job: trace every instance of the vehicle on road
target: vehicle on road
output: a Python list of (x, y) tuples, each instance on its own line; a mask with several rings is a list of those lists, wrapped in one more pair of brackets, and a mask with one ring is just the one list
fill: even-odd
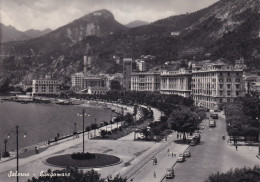
[(174, 178), (174, 169), (172, 168), (168, 168), (167, 167), (166, 172), (165, 178), (168, 179)]
[(191, 155), (190, 150), (188, 149), (186, 150), (185, 150), (183, 154), (184, 154), (185, 157), (190, 157)]
[(209, 123), (209, 127), (216, 127), (216, 121), (214, 120), (210, 120)]
[(216, 113), (212, 113), (211, 116), (212, 119), (218, 119), (218, 114)]
[(184, 162), (185, 161), (185, 157), (184, 154), (179, 154), (178, 159), (177, 157), (177, 162)]
[(194, 146), (198, 144), (199, 142), (200, 144), (200, 135), (197, 135), (193, 137), (190, 143), (191, 146)]

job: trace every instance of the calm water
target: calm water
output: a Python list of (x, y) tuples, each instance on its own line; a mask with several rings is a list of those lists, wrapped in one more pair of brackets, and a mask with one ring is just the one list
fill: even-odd
[[(52, 104), (36, 104), (32, 103), (28, 104), (23, 104), (11, 102), (2, 102), (0, 105), (0, 152), (4, 152), (4, 140), (10, 132), (10, 137), (7, 144), (7, 151), (10, 151), (16, 149), (16, 139), (15, 126), (19, 124), (19, 148), (20, 148), (41, 142), (43, 142), (48, 139), (54, 138), (59, 132), (60, 136), (70, 134), (74, 131), (74, 123), (76, 123), (77, 130), (82, 130), (82, 117), (77, 116), (78, 113), (82, 113), (83, 106), (78, 106), (66, 105), (64, 106)], [(95, 116), (98, 123), (102, 121), (109, 121), (111, 117), (112, 112), (110, 110), (106, 109), (90, 107), (85, 107), (86, 113), (90, 115), (85, 117), (85, 126), (91, 125), (94, 121)], [(23, 134), (26, 132), (27, 136), (26, 138), (23, 138)]]

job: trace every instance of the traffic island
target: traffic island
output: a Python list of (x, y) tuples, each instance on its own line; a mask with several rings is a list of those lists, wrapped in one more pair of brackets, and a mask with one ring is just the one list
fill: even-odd
[(70, 154), (60, 155), (51, 157), (47, 159), (46, 160), (45, 162), (49, 165), (57, 167), (61, 167), (66, 168), (67, 166), (71, 166), (81, 168), (97, 168), (115, 165), (120, 163), (121, 162), (120, 158), (117, 157), (112, 155), (103, 154), (91, 153), (96, 157), (90, 158), (85, 158), (81, 159), (73, 157), (72, 156), (74, 155)]

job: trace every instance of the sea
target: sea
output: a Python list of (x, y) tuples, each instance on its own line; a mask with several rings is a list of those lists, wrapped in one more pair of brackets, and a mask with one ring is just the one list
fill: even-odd
[[(82, 113), (83, 108), (87, 114), (85, 117), (85, 127), (90, 125), (95, 122), (95, 117), (97, 123), (108, 121), (117, 114), (106, 108), (98, 107), (87, 107), (80, 105), (68, 105), (46, 104), (39, 104), (35, 103), (21, 104), (21, 103), (5, 101), (0, 103), (0, 153), (4, 152), (4, 140), (7, 139), (7, 151), (16, 151), (16, 126), (19, 126), (18, 132), (19, 140), (19, 150), (23, 148), (47, 141), (47, 140), (55, 138), (59, 133), (60, 137), (71, 134), (75, 131), (75, 125), (77, 131), (82, 131), (83, 125), (83, 120), (82, 116), (77, 115)], [(26, 134), (26, 137), (23, 135)], [(10, 136), (8, 139), (8, 135)]]

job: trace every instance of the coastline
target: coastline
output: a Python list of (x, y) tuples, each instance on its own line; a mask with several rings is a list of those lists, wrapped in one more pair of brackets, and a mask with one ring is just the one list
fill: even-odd
[[(119, 104), (112, 103), (108, 102), (95, 101), (91, 100), (81, 100), (82, 104), (76, 106), (78, 106), (86, 108), (95, 108), (108, 109), (117, 114), (121, 114), (122, 112), (122, 107), (124, 110), (124, 114), (129, 113), (133, 114), (133, 108), (130, 106)], [(55, 145), (56, 145), (57, 142), (54, 141), (54, 138), (49, 140), (53, 141), (52, 142), (54, 144), (51, 145), (49, 145), (44, 141), (30, 145), (23, 147), (19, 149), (19, 154), (21, 158), (24, 158), (23, 154), (25, 157), (29, 157), (26, 155), (34, 155), (35, 153), (34, 151), (36, 146), (42, 150), (46, 150), (49, 147)], [(16, 156), (16, 150), (11, 150), (10, 152), (9, 150), (10, 156), (11, 157), (3, 158), (2, 159), (1, 161), (0, 159), (0, 163), (8, 161), (14, 159)], [(63, 139), (58, 140), (58, 144), (60, 142), (66, 142), (67, 139), (70, 139), (69, 140), (74, 137), (73, 136), (72, 134), (67, 134), (69, 135), (64, 135), (60, 137)], [(101, 112), (102, 112), (102, 110), (98, 111)], [(52, 104), (54, 103), (50, 103), (48, 104)], [(81, 132), (82, 134), (82, 131), (78, 131)]]

